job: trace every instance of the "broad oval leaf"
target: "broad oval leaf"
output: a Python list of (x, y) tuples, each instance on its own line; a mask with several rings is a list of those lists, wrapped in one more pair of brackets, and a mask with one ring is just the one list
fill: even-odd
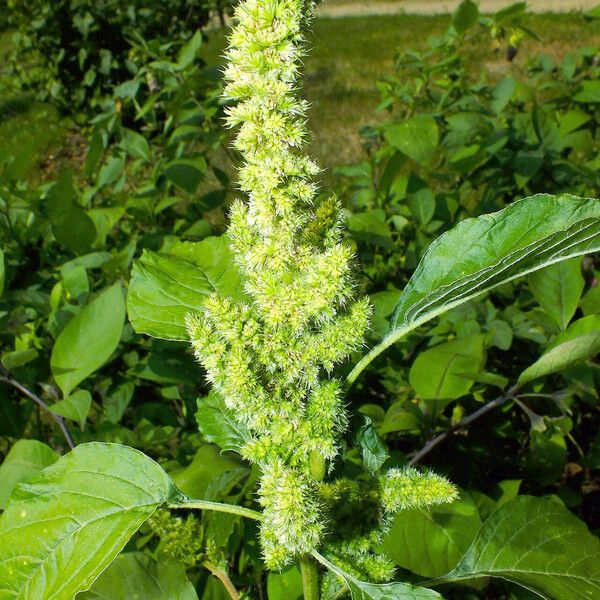
[(30, 483), (17, 486), (0, 521), (0, 598), (25, 600), (33, 597), (38, 600), (73, 598), (78, 592), (86, 590), (122, 549), (130, 538), (158, 506), (170, 500), (177, 500), (182, 496), (168, 476), (158, 464), (137, 450), (115, 444), (93, 442), (79, 446), (42, 472)]
[(348, 383), (353, 382), (364, 368), (377, 356), (399, 339), (420, 325), (453, 308), (500, 285), (545, 267), (573, 257), (600, 250), (600, 200), (580, 198), (566, 194), (558, 196), (540, 194), (515, 202), (498, 212), (463, 221), (434, 241), (430, 246), (400, 297), (391, 324), (391, 328), (385, 339), (359, 362), (348, 377)]
[(391, 145), (416, 162), (420, 164), (425, 164), (429, 162), (433, 156), (438, 145), (439, 134), (438, 127), (434, 118), (430, 115), (423, 114), (414, 116), (402, 122), (390, 125), (385, 128), (385, 136), (387, 140)]
[(77, 600), (131, 600), (137, 598), (141, 600), (197, 600), (197, 595), (193, 586), (187, 577), (185, 567), (181, 564), (172, 560), (164, 560), (157, 562), (151, 557), (140, 552), (127, 552), (118, 556), (94, 583), (90, 590), (77, 595)]
[(435, 580), (435, 584), (486, 577), (500, 577), (517, 583), (547, 599), (556, 600), (579, 600), (583, 598), (600, 598), (600, 541), (588, 531), (584, 523), (578, 519), (562, 506), (549, 500), (526, 496), (517, 496), (496, 510), (483, 525), (472, 544), (455, 569), (448, 574)]
[(120, 339), (125, 317), (125, 306), (122, 287), (119, 282), (103, 291), (70, 320), (61, 332), (53, 346), (50, 362), (52, 373), (56, 382), (61, 389), (65, 397), (82, 381), (105, 363), (116, 349)]
[(521, 385), (540, 377), (557, 372), (572, 365), (594, 357), (600, 352), (600, 315), (590, 315), (575, 322), (555, 338), (541, 357), (521, 374), (518, 381)]

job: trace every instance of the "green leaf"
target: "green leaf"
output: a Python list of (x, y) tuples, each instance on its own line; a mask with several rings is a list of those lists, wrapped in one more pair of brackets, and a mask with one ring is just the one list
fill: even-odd
[(441, 595), (432, 590), (425, 588), (403, 583), (398, 583), (376, 584), (360, 581), (344, 571), (320, 555), (316, 555), (321, 563), (336, 575), (344, 580), (350, 590), (351, 596), (353, 600), (443, 600)]
[(61, 332), (53, 347), (50, 362), (52, 373), (56, 382), (61, 389), (65, 397), (82, 381), (105, 363), (116, 349), (120, 339), (125, 315), (125, 308), (122, 288), (119, 282), (103, 291), (70, 320)]
[(130, 600), (136, 598), (147, 600), (197, 600), (197, 594), (193, 586), (187, 577), (185, 567), (181, 564), (172, 560), (162, 560), (158, 563), (151, 557), (140, 552), (128, 552), (119, 555), (100, 576), (94, 583), (90, 590), (77, 596), (77, 600)]
[(239, 452), (243, 445), (248, 441), (250, 436), (248, 430), (234, 418), (233, 414), (225, 405), (223, 398), (212, 390), (208, 396), (197, 400), (197, 406), (196, 421), (200, 432), (206, 441), (217, 445), (224, 451), (235, 451)]
[(584, 288), (585, 282), (581, 272), (581, 256), (570, 260), (555, 264), (538, 271), (529, 276), (529, 283), (530, 289), (538, 303), (543, 309), (556, 323), (560, 329), (564, 330), (577, 310), (578, 303)]
[(185, 324), (185, 317), (187, 313), (199, 310), (206, 296), (216, 291), (223, 296), (239, 297), (242, 289), (240, 277), (230, 258), (230, 252), (225, 238), (209, 238), (197, 243), (186, 242), (177, 244), (168, 250), (171, 254), (159, 254), (146, 250), (134, 264), (127, 299), (127, 309), (130, 321), (135, 331), (158, 338), (172, 340), (188, 340)]
[(591, 315), (576, 321), (563, 332), (557, 336), (538, 360), (521, 374), (518, 381), (520, 385), (544, 376), (557, 372), (570, 366), (594, 357), (600, 352), (600, 315)]
[(507, 502), (491, 515), (481, 528), (471, 546), (453, 571), (434, 582), (441, 583), (488, 577), (499, 577), (519, 584), (547, 599), (568, 600), (592, 599), (600, 596), (600, 541), (588, 531), (584, 523), (571, 514), (566, 508), (552, 501), (528, 496), (518, 496)]
[(454, 13), (453, 12), (452, 21), (454, 27), (458, 33), (462, 34), (477, 23), (479, 18), (479, 10), (477, 4), (471, 0), (463, 0)]
[(139, 451), (120, 445), (95, 442), (79, 446), (42, 472), (30, 483), (17, 486), (0, 521), (0, 595), (4, 598), (34, 598), (41, 600), (53, 598), (72, 598), (79, 592), (87, 589), (118, 554), (130, 538), (158, 506), (170, 500), (177, 500), (181, 496), (160, 466)]
[(15, 486), (20, 483), (27, 483), (44, 468), (51, 465), (58, 460), (59, 456), (54, 450), (45, 444), (36, 440), (30, 440), (20, 439), (12, 446), (0, 468), (0, 509), (5, 509), (7, 501)]
[(450, 504), (441, 505), (427, 509), (418, 509), (402, 510), (396, 515), (391, 529), (384, 541), (383, 550), (399, 566), (425, 577), (437, 577), (446, 573), (456, 565), (475, 537), (481, 524), (481, 520), (477, 507), (468, 495)]
[(429, 162), (433, 156), (437, 147), (439, 138), (438, 129), (435, 119), (429, 115), (417, 115), (405, 121), (385, 127), (385, 136), (387, 140), (391, 145), (416, 162), (420, 164), (425, 164)]
[(372, 474), (375, 474), (382, 466), (389, 456), (388, 451), (377, 434), (371, 420), (368, 416), (363, 415), (363, 424), (358, 430), (356, 436), (356, 443), (360, 450), (365, 468)]
[(297, 566), (292, 566), (279, 573), (275, 572), (268, 573), (267, 588), (268, 600), (302, 600), (303, 596), (303, 590), (302, 577), (300, 571)]
[(123, 131), (123, 140), (122, 145), (127, 154), (135, 158), (150, 161), (150, 150), (148, 142), (142, 135), (130, 129), (124, 128)]
[(573, 99), (578, 102), (587, 103), (600, 103), (600, 81), (596, 80), (587, 80), (582, 82), (582, 87), (580, 91), (573, 96)]
[(370, 211), (360, 213), (352, 214), (347, 218), (347, 225), (354, 238), (385, 248), (391, 248), (393, 241), (391, 233), (386, 221), (385, 211), (381, 209), (375, 209)]
[(381, 343), (370, 351), (356, 366), (347, 378), (351, 384), (366, 366), (384, 350), (422, 324), (449, 310), (502, 284), (564, 260), (600, 250), (600, 201), (593, 199), (584, 199), (569, 195), (554, 196), (541, 194), (515, 202), (499, 212), (463, 221), (432, 243), (400, 297), (392, 322), (390, 331)]
[(90, 392), (86, 390), (78, 390), (66, 398), (53, 404), (50, 408), (50, 411), (73, 421), (77, 422), (82, 429), (84, 428), (87, 416), (91, 407), (92, 399)]
[(446, 401), (443, 405), (468, 393), (473, 383), (473, 378), (467, 374), (475, 374), (481, 371), (485, 364), (486, 356), (484, 343), (485, 335), (475, 335), (438, 345), (419, 354), (412, 366), (409, 373), (409, 380), (417, 395), (425, 400)]
[(201, 30), (197, 30), (192, 37), (179, 51), (177, 59), (177, 67), (181, 70), (186, 68), (192, 64), (196, 57), (202, 45), (203, 40)]
[(186, 467), (170, 472), (173, 480), (179, 489), (189, 496), (200, 499), (213, 500), (222, 490), (222, 486), (226, 487), (229, 483), (239, 480), (249, 472), (237, 455), (229, 454), (222, 454), (216, 446), (210, 445), (204, 445), (199, 448), (191, 463)]
[(39, 354), (36, 348), (29, 348), (25, 349), (8, 352), (2, 354), (1, 362), (5, 369), (9, 371), (23, 366), (36, 359)]
[(163, 172), (164, 176), (177, 186), (181, 188), (190, 194), (194, 194), (207, 169), (207, 164), (205, 158), (201, 157), (187, 159), (177, 159), (168, 163), (165, 167)]
[(198, 267), (187, 261), (177, 257), (159, 254), (145, 250), (140, 258), (134, 263), (127, 298), (127, 312), (132, 325), (136, 332), (163, 339), (174, 340), (188, 340), (188, 335), (185, 326), (185, 317), (189, 312), (198, 311), (205, 297), (213, 291), (208, 280), (204, 274)]

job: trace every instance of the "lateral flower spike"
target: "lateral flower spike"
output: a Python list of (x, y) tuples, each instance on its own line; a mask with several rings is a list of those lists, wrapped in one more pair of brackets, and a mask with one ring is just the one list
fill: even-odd
[(225, 97), (231, 102), (227, 112), (227, 126), (238, 129), (234, 145), (243, 158), (238, 184), (247, 201), (237, 201), (231, 209), (228, 236), (237, 265), (245, 281), (246, 301), (240, 301), (214, 294), (208, 298), (196, 314), (187, 315), (187, 327), (197, 359), (203, 365), (215, 390), (222, 396), (228, 409), (252, 435), (241, 454), (259, 465), (262, 475), (258, 494), (264, 513), (261, 536), (264, 559), (269, 568), (282, 568), (297, 555), (308, 553), (321, 543), (325, 518), (323, 505), (318, 494), (318, 484), (339, 452), (339, 439), (346, 426), (341, 383), (330, 375), (335, 366), (362, 345), (371, 310), (367, 298), (357, 297), (352, 276), (352, 251), (342, 240), (342, 219), (336, 198), (318, 199), (314, 177), (320, 170), (304, 153), (307, 103), (297, 97), (306, 26), (313, 15), (315, 2), (303, 0), (244, 0), (237, 6), (227, 54)]
[(418, 508), (445, 503), (449, 503), (458, 498), (458, 489), (444, 477), (430, 472), (423, 473), (412, 467), (407, 467), (400, 469), (390, 469), (380, 479), (381, 501), (384, 511), (390, 515), (404, 509)]

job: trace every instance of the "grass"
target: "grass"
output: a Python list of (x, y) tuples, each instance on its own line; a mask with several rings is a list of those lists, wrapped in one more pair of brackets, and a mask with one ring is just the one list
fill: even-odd
[[(450, 21), (450, 16), (390, 15), (382, 16), (331, 18), (316, 19), (310, 39), (310, 52), (305, 60), (306, 74), (304, 94), (312, 106), (309, 117), (313, 140), (311, 150), (326, 171), (326, 183), (330, 182), (331, 171), (336, 165), (358, 162), (365, 157), (358, 131), (364, 126), (381, 122), (389, 118), (386, 112), (374, 112), (379, 100), (376, 82), (395, 73), (394, 57), (399, 48), (424, 49), (429, 36), (443, 34)], [(558, 61), (572, 48), (587, 45), (600, 47), (600, 20), (586, 21), (579, 13), (557, 14), (532, 14), (524, 18), (523, 25), (535, 32), (541, 40), (526, 39), (517, 59), (512, 65), (501, 56), (495, 54), (488, 43), (481, 43), (473, 48), (474, 69), (487, 71), (496, 77), (504, 72), (521, 69), (529, 57), (544, 51)], [(214, 32), (205, 48), (205, 58), (210, 63), (219, 62), (225, 43), (223, 32)]]
[[(326, 183), (330, 183), (330, 176), (334, 166), (356, 162), (365, 158), (358, 131), (366, 125), (379, 123), (389, 118), (386, 112), (374, 112), (379, 100), (376, 82), (394, 73), (394, 56), (399, 48), (423, 49), (429, 36), (442, 34), (449, 22), (450, 16), (390, 15), (362, 17), (318, 18), (309, 40), (311, 47), (305, 62), (306, 74), (304, 93), (312, 106), (309, 117), (313, 137), (311, 151), (326, 171)], [(569, 49), (584, 45), (600, 46), (600, 20), (587, 21), (575, 12), (559, 15), (539, 14), (527, 15), (523, 24), (540, 36), (540, 41), (526, 40), (515, 63), (511, 65), (500, 56), (493, 53), (489, 44), (480, 42), (471, 52), (476, 59), (474, 70), (491, 72), (494, 77), (512, 69), (520, 70), (529, 56), (544, 51), (559, 60)], [(37, 103), (25, 97), (0, 102), (0, 133), (3, 151), (12, 152), (22, 148), (25, 142), (32, 144), (32, 164), (41, 164), (49, 154), (68, 153), (68, 125), (51, 106)], [(208, 64), (220, 63), (225, 44), (225, 32), (217, 30), (211, 33), (202, 53)], [(0, 38), (0, 61), (10, 43), (10, 38), (4, 33)]]

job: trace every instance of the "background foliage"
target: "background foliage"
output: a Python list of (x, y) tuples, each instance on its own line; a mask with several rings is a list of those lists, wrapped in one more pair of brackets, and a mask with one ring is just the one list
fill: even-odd
[[(169, 342), (136, 335), (126, 316), (125, 292), (134, 289), (140, 304), (156, 302), (163, 261), (168, 261), (188, 287), (190, 263), (206, 275), (175, 301), (193, 307), (206, 289), (237, 285), (224, 238), (225, 210), (234, 193), (231, 176), (236, 159), (221, 125), (220, 76), (216, 66), (223, 41), (218, 12), (228, 8), (205, 2), (150, 3), (33, 2), (8, 1), (1, 47), (12, 63), (0, 86), (10, 95), (1, 108), (4, 144), (0, 153), (0, 350), (0, 436), (4, 460), (0, 468), (0, 507), (4, 509), (14, 487), (55, 462), (71, 443), (116, 442), (134, 446), (160, 463), (180, 490), (191, 497), (252, 506), (256, 473), (235, 454), (236, 435), (177, 330), (167, 323)], [(365, 482), (379, 468), (404, 464), (437, 435), (452, 431), (421, 460), (462, 487), (460, 500), (441, 509), (401, 511), (384, 545), (405, 581), (490, 571), (481, 548), (505, 505), (528, 520), (538, 510), (559, 533), (567, 527), (600, 529), (600, 454), (597, 351), (600, 328), (597, 256), (557, 264), (455, 309), (392, 348), (368, 368), (351, 392), (352, 423), (342, 472)], [(375, 310), (369, 344), (378, 341), (387, 329), (400, 292), (433, 239), (463, 219), (499, 209), (537, 191), (599, 197), (598, 23), (579, 16), (550, 17), (555, 33), (564, 21), (591, 45), (538, 51), (536, 20), (519, 7), (485, 18), (467, 1), (455, 16), (420, 21), (426, 43), (402, 44), (379, 81), (360, 79), (370, 102), (378, 88), (380, 108), (353, 143), (358, 155), (339, 158), (335, 176), (327, 175), (348, 208), (347, 225), (360, 260), (363, 288), (371, 295)], [(128, 591), (161, 582), (144, 597), (160, 597), (160, 589), (173, 589), (184, 598), (226, 598), (226, 584), (276, 600), (302, 594), (298, 568), (267, 574), (262, 568), (254, 524), (237, 516), (202, 512), (199, 517), (181, 511), (157, 512), (83, 598), (128, 597)], [(322, 109), (339, 95), (347, 98), (354, 65), (345, 65), (341, 74), (308, 65), (307, 93), (315, 102), (315, 122), (341, 120)], [(447, 598), (530, 598), (523, 589), (497, 579), (468, 589), (454, 584), (441, 588)], [(317, 30), (360, 26), (355, 22), (333, 23), (317, 20), (316, 55), (325, 62), (333, 40)], [(516, 551), (499, 536), (489, 555), (503, 554), (505, 574), (514, 565)], [(467, 428), (459, 425), (465, 416), (498, 399), (496, 406)], [(331, 139), (314, 143), (331, 160)], [(528, 506), (519, 494), (543, 497)], [(359, 88), (351, 99), (359, 108), (364, 99)], [(551, 597), (557, 597), (557, 581), (543, 591)], [(339, 134), (339, 122), (323, 129)], [(129, 320), (140, 319), (130, 305)]]

